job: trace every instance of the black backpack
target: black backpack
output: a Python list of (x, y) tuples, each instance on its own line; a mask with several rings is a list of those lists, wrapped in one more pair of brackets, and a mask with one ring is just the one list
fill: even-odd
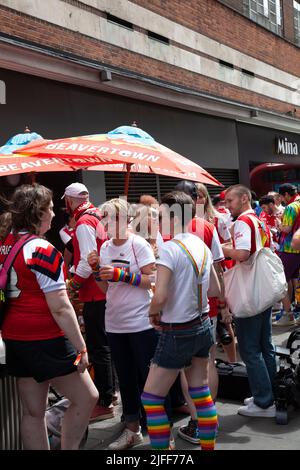
[(300, 348), (300, 328), (298, 328), (291, 332), (291, 333), (288, 338), (286, 346), (287, 348), (292, 350), (294, 351)]

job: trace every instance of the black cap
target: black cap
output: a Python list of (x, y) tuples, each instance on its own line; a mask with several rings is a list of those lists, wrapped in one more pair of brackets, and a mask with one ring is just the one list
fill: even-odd
[(176, 184), (175, 188), (173, 189), (176, 191), (181, 191), (191, 196), (194, 201), (196, 201), (198, 197), (198, 193), (196, 185), (191, 181), (183, 180)]
[(280, 184), (278, 191), (278, 193), (281, 195), (285, 195), (283, 194), (287, 193), (292, 196), (296, 194), (297, 192), (297, 187), (290, 183), (285, 183), (281, 185)]

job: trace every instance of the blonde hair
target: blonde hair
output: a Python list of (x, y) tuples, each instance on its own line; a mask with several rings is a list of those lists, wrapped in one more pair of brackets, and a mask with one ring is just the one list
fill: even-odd
[(103, 203), (99, 208), (101, 212), (102, 215), (109, 215), (115, 213), (119, 215), (120, 214), (124, 216), (129, 216), (130, 206), (128, 202), (124, 199), (120, 198), (115, 198), (110, 200)]
[(198, 197), (201, 192), (205, 198), (204, 209), (205, 217), (209, 222), (213, 223), (215, 217), (218, 217), (218, 213), (214, 207), (212, 203), (211, 198), (205, 185), (201, 183), (196, 183), (195, 185), (197, 189)]
[(139, 203), (144, 205), (147, 206), (156, 205), (158, 206), (159, 204), (157, 200), (157, 199), (152, 196), (147, 194), (144, 194), (140, 196)]

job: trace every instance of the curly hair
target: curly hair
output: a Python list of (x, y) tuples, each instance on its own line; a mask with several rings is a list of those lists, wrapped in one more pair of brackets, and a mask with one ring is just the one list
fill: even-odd
[(18, 187), (13, 194), (11, 201), (8, 202), (8, 207), (11, 217), (12, 229), (15, 234), (22, 230), (27, 230), (29, 233), (38, 235), (42, 218), (44, 213), (49, 207), (52, 200), (53, 194), (51, 190), (42, 185), (36, 184), (31, 185), (25, 184)]
[(12, 220), (11, 213), (9, 212), (5, 212), (0, 215), (0, 242), (3, 242), (6, 238), (10, 232), (12, 224)]

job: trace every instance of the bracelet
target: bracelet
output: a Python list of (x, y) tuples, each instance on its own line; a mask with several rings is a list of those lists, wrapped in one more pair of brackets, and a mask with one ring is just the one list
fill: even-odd
[(100, 281), (102, 280), (100, 276), (100, 267), (99, 262), (95, 263), (97, 264), (91, 265), (92, 273), (94, 277), (94, 278), (96, 281)]
[(117, 282), (122, 281), (120, 282), (124, 282), (133, 286), (138, 286), (141, 282), (142, 276), (140, 275), (141, 274), (128, 272), (122, 269), (118, 268), (114, 268), (114, 271), (112, 281)]
[(95, 280), (96, 281), (100, 281), (102, 280), (100, 276), (99, 268), (96, 270), (93, 269), (92, 272), (93, 276)]
[(82, 354), (87, 353), (87, 349), (85, 347), (83, 350), (79, 352), (74, 362), (74, 364), (76, 367), (79, 363), (81, 359), (82, 355)]
[(70, 289), (74, 291), (76, 291), (80, 289), (81, 285), (81, 283), (80, 283), (73, 278), (71, 278), (68, 285), (69, 289)]

